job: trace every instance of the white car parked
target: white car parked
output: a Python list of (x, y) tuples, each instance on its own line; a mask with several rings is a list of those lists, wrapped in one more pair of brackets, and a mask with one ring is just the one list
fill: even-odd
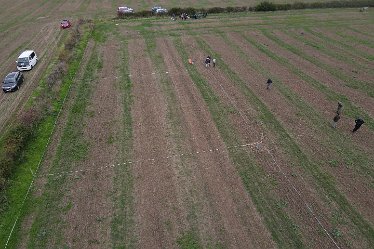
[(134, 10), (133, 9), (126, 6), (120, 6), (122, 7), (118, 7), (117, 12), (120, 14), (130, 13), (134, 13)]
[(22, 52), (18, 58), (16, 62), (17, 64), (17, 68), (19, 71), (30, 70), (35, 66), (38, 60), (36, 53), (32, 50), (27, 50), (23, 52)]
[(156, 14), (167, 13), (167, 9), (163, 8), (160, 6), (154, 6), (151, 10), (152, 12)]

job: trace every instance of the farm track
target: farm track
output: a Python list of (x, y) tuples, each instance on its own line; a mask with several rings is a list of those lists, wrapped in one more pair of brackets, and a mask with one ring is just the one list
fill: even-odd
[(43, 34), (47, 35), (45, 36), (36, 37), (32, 44), (34, 44), (35, 51), (39, 51), (38, 56), (39, 61), (33, 70), (24, 73), (25, 77), (24, 82), (18, 91), (12, 93), (4, 94), (0, 94), (0, 111), (2, 114), (0, 118), (0, 131), (4, 131), (10, 118), (21, 110), (26, 103), (28, 98), (30, 97), (33, 90), (38, 85), (41, 78), (44, 72), (48, 66), (51, 61), (48, 60), (48, 54), (54, 53), (55, 49), (60, 38), (61, 34), (57, 33), (54, 27), (48, 26), (48, 30)]

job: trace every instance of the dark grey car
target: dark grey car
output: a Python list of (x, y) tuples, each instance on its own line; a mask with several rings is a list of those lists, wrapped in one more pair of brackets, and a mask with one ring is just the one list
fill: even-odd
[(22, 73), (20, 72), (10, 72), (5, 78), (2, 85), (2, 88), (4, 92), (8, 92), (18, 90), (20, 86), (23, 82), (24, 81), (24, 77)]

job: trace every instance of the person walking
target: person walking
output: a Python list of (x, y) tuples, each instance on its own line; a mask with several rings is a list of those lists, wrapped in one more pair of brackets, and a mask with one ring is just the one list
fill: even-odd
[(338, 102), (338, 105), (336, 113), (339, 115), (341, 115), (343, 107), (342, 103), (340, 102)]
[(357, 131), (362, 125), (362, 124), (366, 123), (362, 120), (364, 119), (358, 118), (355, 120), (355, 126), (353, 130), (352, 131), (353, 133)]
[(213, 58), (212, 63), (213, 63), (213, 67), (217, 66), (216, 65), (216, 60), (217, 59)]
[(271, 79), (269, 78), (267, 81), (267, 90), (270, 90), (272, 83), (273, 83)]
[(337, 124), (337, 123), (340, 119), (340, 114), (336, 114), (334, 118), (333, 119), (332, 127), (335, 128), (336, 128)]

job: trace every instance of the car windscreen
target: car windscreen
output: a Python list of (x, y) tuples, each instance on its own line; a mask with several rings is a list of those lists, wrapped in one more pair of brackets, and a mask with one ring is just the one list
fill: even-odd
[(23, 57), (25, 58), (18, 58), (18, 62), (28, 62), (28, 57)]
[(5, 84), (12, 84), (16, 82), (15, 79), (16, 78), (11, 77), (13, 78), (5, 78), (4, 83)]

